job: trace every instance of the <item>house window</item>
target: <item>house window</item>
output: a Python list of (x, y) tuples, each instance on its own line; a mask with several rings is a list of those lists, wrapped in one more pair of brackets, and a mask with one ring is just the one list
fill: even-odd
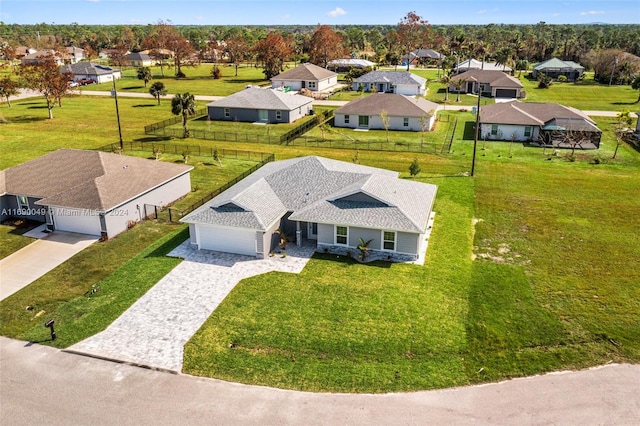
[(369, 116), (359, 116), (359, 127), (368, 127), (369, 125)]
[(348, 227), (344, 226), (336, 226), (336, 230), (335, 234), (336, 240), (336, 244), (345, 245), (349, 244), (348, 243)]
[(344, 122), (345, 124), (349, 124), (349, 115), (344, 115)]
[(316, 82), (314, 81), (309, 81), (308, 84), (308, 88), (311, 89), (315, 89), (316, 87)]
[(395, 251), (395, 247), (396, 233), (392, 231), (384, 231), (383, 234), (383, 250), (394, 251)]
[(28, 210), (29, 208), (28, 198), (26, 196), (22, 196), (18, 195), (17, 197), (18, 209), (21, 210)]
[(410, 118), (407, 117), (403, 118), (403, 127), (409, 127), (409, 119)]
[(498, 131), (498, 126), (497, 124), (493, 124), (491, 127), (491, 135), (497, 135)]
[(282, 116), (282, 114), (281, 110), (276, 110), (276, 120), (281, 120)]
[(531, 137), (532, 135), (532, 126), (525, 126), (524, 131), (524, 136), (527, 137)]
[(228, 108), (224, 108), (224, 115), (226, 118), (230, 117), (230, 109)]

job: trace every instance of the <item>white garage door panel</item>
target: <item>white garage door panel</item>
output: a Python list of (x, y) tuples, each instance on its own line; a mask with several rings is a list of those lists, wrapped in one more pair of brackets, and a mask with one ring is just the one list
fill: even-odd
[(200, 249), (205, 249), (239, 254), (256, 255), (256, 232), (245, 230), (238, 228), (225, 228), (217, 227), (199, 226), (198, 228)]
[(94, 235), (100, 235), (100, 225), (99, 216), (90, 214), (85, 210), (75, 209), (66, 209), (54, 208), (53, 213), (54, 225), (56, 230)]

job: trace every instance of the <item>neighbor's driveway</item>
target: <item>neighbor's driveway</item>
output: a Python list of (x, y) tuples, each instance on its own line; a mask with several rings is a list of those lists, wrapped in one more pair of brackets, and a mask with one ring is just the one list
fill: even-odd
[(105, 330), (68, 348), (66, 351), (172, 371), (181, 371), (183, 363), (183, 348), (186, 343), (240, 280), (271, 271), (299, 273), (304, 267), (314, 251), (314, 246), (288, 247), (286, 258), (278, 255), (265, 259), (233, 254), (208, 251), (199, 251), (191, 247), (187, 240), (168, 255), (186, 259), (162, 279)]
[(37, 240), (0, 261), (0, 301), (26, 286), (92, 244), (97, 241), (97, 237), (83, 234), (57, 231)]

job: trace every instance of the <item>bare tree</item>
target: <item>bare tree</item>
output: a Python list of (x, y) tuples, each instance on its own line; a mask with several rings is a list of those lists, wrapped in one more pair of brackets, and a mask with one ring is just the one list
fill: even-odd
[(69, 71), (62, 73), (59, 68), (57, 61), (53, 54), (49, 54), (34, 63), (30, 64), (22, 65), (19, 73), (25, 87), (36, 91), (42, 94), (46, 99), (49, 119), (53, 118), (52, 110), (56, 102), (61, 106), (61, 98), (72, 92), (68, 82), (73, 80), (74, 74)]
[(0, 97), (5, 98), (8, 105), (11, 109), (10, 97), (19, 94), (18, 87), (18, 83), (12, 79), (8, 76), (7, 76), (0, 80)]
[[(418, 47), (419, 47), (429, 30), (428, 22), (418, 15), (413, 11), (410, 11), (398, 24), (398, 31), (397, 31), (399, 43), (403, 48), (404, 52), (409, 59), (411, 53)], [(407, 59), (407, 72), (410, 68), (410, 61)]]

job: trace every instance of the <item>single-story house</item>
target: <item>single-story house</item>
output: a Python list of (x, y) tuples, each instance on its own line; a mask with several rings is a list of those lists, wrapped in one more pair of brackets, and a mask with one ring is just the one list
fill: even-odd
[(363, 97), (349, 102), (335, 111), (334, 123), (336, 127), (343, 127), (357, 129), (376, 129), (385, 130), (381, 115), (382, 111), (386, 111), (389, 121), (389, 130), (403, 130), (414, 131), (431, 130), (435, 121), (438, 104), (427, 100), (398, 94), (377, 93), (372, 95)]
[(122, 61), (123, 65), (127, 66), (136, 67), (146, 67), (154, 65), (154, 61), (149, 55), (138, 52), (134, 52), (128, 54), (123, 57)]
[(566, 76), (567, 80), (574, 81), (580, 78), (584, 72), (584, 67), (577, 63), (572, 61), (563, 61), (557, 58), (553, 58), (537, 64), (533, 67), (532, 76), (535, 80), (539, 74), (543, 74), (555, 79), (562, 75)]
[(207, 104), (208, 115), (211, 120), (219, 120), (266, 123), (291, 123), (309, 114), (312, 109), (313, 98), (279, 90), (250, 87), (223, 98)]
[(329, 61), (327, 65), (327, 69), (337, 72), (348, 72), (351, 68), (360, 69), (364, 69), (368, 67), (370, 68), (375, 67), (376, 63), (363, 59), (347, 58), (342, 59), (336, 59)]
[(46, 49), (40, 50), (34, 53), (28, 54), (24, 56), (20, 59), (22, 65), (27, 65), (36, 64), (42, 61), (47, 57), (52, 56), (58, 65), (62, 66), (68, 58), (66, 54), (62, 54), (52, 49)]
[(294, 91), (298, 91), (302, 89), (306, 89), (319, 92), (327, 90), (337, 85), (337, 73), (310, 63), (304, 63), (286, 72), (279, 74), (271, 79), (273, 88), (288, 87)]
[(66, 47), (65, 49), (68, 55), (70, 63), (73, 64), (79, 62), (85, 58), (85, 50), (81, 48), (74, 46), (69, 46), (71, 47)]
[(511, 72), (513, 69), (505, 65), (492, 62), (479, 61), (474, 59), (470, 59), (457, 64), (454, 68), (454, 73), (460, 73), (471, 70), (475, 69), (480, 70), (489, 70), (507, 72)]
[(180, 220), (189, 224), (190, 241), (200, 249), (235, 253), (264, 258), (277, 249), (280, 236), (276, 231), (280, 230), (299, 246), (305, 240), (311, 241), (319, 252), (357, 255), (360, 238), (370, 242), (369, 249), (389, 260), (400, 261), (415, 261), (426, 246), (425, 237), (437, 188), (433, 185), (399, 178), (397, 172), (314, 156), (307, 156), (269, 163)]
[(581, 111), (574, 108), (552, 103), (513, 102), (497, 103), (481, 107), (479, 120), (480, 124), (480, 138), (488, 140), (527, 141), (542, 145), (564, 148), (570, 148), (576, 145), (583, 149), (595, 149), (599, 148), (602, 132), (590, 118)]
[(412, 65), (417, 65), (437, 61), (441, 60), (445, 58), (445, 56), (431, 49), (418, 49), (408, 54), (403, 55), (401, 59), (404, 66), (408, 62)]
[(20, 59), (27, 55), (32, 54), (37, 52), (37, 49), (26, 47), (28, 46), (19, 46), (15, 48), (15, 57), (16, 59)]
[(107, 66), (85, 62), (80, 62), (66, 65), (61, 68), (62, 73), (69, 71), (73, 73), (76, 79), (90, 79), (97, 83), (101, 83), (113, 81), (121, 78), (121, 70), (111, 68)]
[[(109, 59), (122, 53), (122, 51), (118, 49), (101, 49), (98, 55), (100, 59)], [(127, 51), (123, 53), (125, 54), (129, 54), (131, 52)]]
[(373, 71), (353, 80), (352, 89), (357, 91), (361, 84), (365, 93), (374, 90), (378, 92), (393, 93), (404, 95), (424, 95), (426, 92), (426, 79), (406, 71), (399, 72), (393, 71)]
[(191, 166), (151, 160), (97, 151), (69, 149), (60, 149), (25, 163), (0, 171), (0, 222), (12, 217), (23, 218), (46, 223), (49, 229), (93, 235), (109, 238), (117, 235), (144, 218), (147, 206), (165, 206), (184, 196), (191, 191), (190, 174)]
[[(491, 70), (481, 70), (473, 69), (454, 76), (450, 79), (453, 81), (464, 80), (465, 82), (460, 89), (460, 93), (478, 93), (478, 90), (484, 96), (488, 96), (500, 98), (520, 98), (522, 95), (523, 84), (516, 78), (501, 71)], [(455, 90), (454, 86), (450, 86), (449, 90)]]

